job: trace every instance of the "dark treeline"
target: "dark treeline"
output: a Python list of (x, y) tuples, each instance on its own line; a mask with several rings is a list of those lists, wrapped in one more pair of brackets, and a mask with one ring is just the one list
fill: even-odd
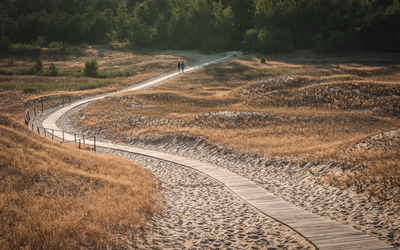
[(71, 44), (88, 43), (105, 43), (113, 41), (127, 42), (136, 47), (183, 49), (223, 50), (244, 49), (252, 51), (270, 52), (287, 51), (295, 49), (312, 49), (320, 51), (372, 50), (377, 51), (400, 51), (400, 0), (140, 0), (0, 0), (0, 45), (3, 49), (8, 47), (9, 43), (26, 43), (59, 41)]

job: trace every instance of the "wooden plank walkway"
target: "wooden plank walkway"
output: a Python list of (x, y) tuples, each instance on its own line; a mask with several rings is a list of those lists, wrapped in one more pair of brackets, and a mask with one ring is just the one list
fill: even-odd
[[(283, 200), (275, 196), (248, 179), (222, 168), (217, 167), (206, 163), (180, 156), (149, 150), (142, 149), (129, 146), (103, 142), (97, 142), (97, 147), (104, 147), (142, 155), (170, 162), (199, 171), (215, 179), (224, 185), (239, 197), (266, 215), (288, 226), (303, 236), (320, 249), (395, 249), (395, 248), (378, 239), (364, 233), (354, 228), (318, 215), (310, 213)], [(55, 122), (64, 114), (71, 109), (88, 102), (105, 97), (106, 95), (77, 102), (61, 109), (52, 114), (43, 122), (43, 126), (49, 129), (59, 130)], [(125, 91), (129, 91), (151, 86), (167, 79), (177, 76), (177, 72), (158, 79), (152, 80), (145, 84), (126, 89)], [(65, 140), (74, 140), (74, 135), (65, 133)], [(61, 137), (61, 132), (55, 132), (55, 136)], [(224, 60), (228, 57), (213, 61), (216, 62)], [(88, 145), (94, 142), (87, 140)], [(210, 64), (210, 63), (197, 66), (199, 67)]]

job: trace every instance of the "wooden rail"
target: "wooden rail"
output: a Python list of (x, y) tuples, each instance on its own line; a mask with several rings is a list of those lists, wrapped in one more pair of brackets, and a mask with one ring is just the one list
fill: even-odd
[[(44, 135), (44, 136), (52, 139), (53, 140), (57, 139), (58, 140), (62, 143), (74, 142), (75, 145), (78, 145), (78, 148), (81, 149), (83, 145), (88, 145), (95, 153), (96, 151), (96, 136), (90, 136), (83, 134), (72, 133), (62, 130), (52, 129), (41, 126), (35, 126), (32, 122), (29, 127), (30, 127), (33, 132), (35, 132), (40, 135)], [(74, 136), (74, 140), (67, 140), (65, 139), (65, 135), (66, 133), (73, 134)], [(59, 132), (59, 135), (56, 135), (55, 132)]]
[[(96, 136), (91, 137), (85, 134), (71, 133), (67, 131), (50, 128), (47, 128), (43, 126), (38, 126), (33, 123), (31, 119), (30, 110), (33, 114), (32, 118), (44, 112), (45, 108), (44, 102), (45, 102), (50, 101), (43, 98), (39, 100), (39, 104), (34, 105), (27, 109), (26, 110), (24, 120), (25, 118), (25, 124), (33, 131), (40, 135), (43, 135), (53, 140), (58, 139), (61, 143), (74, 142), (75, 145), (78, 145), (78, 148), (81, 149), (82, 145), (89, 145), (92, 150), (96, 153)], [(60, 100), (55, 99), (49, 100), (52, 101), (58, 101), (63, 105), (67, 103), (71, 104), (71, 96), (66, 97), (61, 95)], [(74, 140), (65, 140), (65, 133), (74, 134)], [(59, 132), (62, 134), (59, 136), (55, 135), (55, 132)], [(88, 141), (93, 143), (87, 143)]]
[[(31, 120), (31, 117), (34, 117), (43, 112), (47, 109), (55, 106), (58, 104), (62, 104), (62, 105), (71, 103), (71, 96), (67, 96), (63, 95), (61, 97), (57, 97), (51, 98), (53, 97), (48, 98), (44, 98), (44, 97), (39, 100), (39, 103), (33, 105), (26, 109), (24, 120), (25, 124), (28, 126)], [(51, 102), (55, 102), (56, 105), (48, 104)]]

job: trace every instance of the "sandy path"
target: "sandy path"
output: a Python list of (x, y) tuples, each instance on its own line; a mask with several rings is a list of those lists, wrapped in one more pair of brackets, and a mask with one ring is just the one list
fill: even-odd
[(278, 249), (315, 249), (312, 245), (291, 229), (266, 216), (239, 198), (219, 183), (206, 175), (194, 170), (171, 163), (147, 157), (106, 149), (101, 152), (116, 154), (130, 159), (143, 166), (155, 175), (162, 183), (163, 206), (164, 210), (161, 215), (157, 216), (151, 220), (149, 229), (145, 231), (145, 241), (136, 238), (136, 247), (141, 249), (156, 248), (164, 249), (207, 248), (256, 249)]

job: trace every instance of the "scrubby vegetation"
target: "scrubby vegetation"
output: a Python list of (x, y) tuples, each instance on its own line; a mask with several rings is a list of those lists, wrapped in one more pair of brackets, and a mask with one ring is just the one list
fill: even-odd
[(158, 211), (158, 192), (156, 183), (152, 176), (144, 170), (131, 162), (117, 157), (100, 155), (52, 142), (47, 139), (36, 135), (14, 120), (0, 114), (0, 249), (67, 249), (120, 247), (125, 245), (134, 238), (140, 236), (139, 229), (146, 224), (148, 218)]
[(94, 77), (98, 75), (98, 64), (96, 60), (94, 59), (90, 59), (86, 61), (84, 70), (85, 76)]
[(51, 76), (57, 76), (58, 72), (58, 71), (54, 63), (51, 63), (48, 69), (48, 75)]

